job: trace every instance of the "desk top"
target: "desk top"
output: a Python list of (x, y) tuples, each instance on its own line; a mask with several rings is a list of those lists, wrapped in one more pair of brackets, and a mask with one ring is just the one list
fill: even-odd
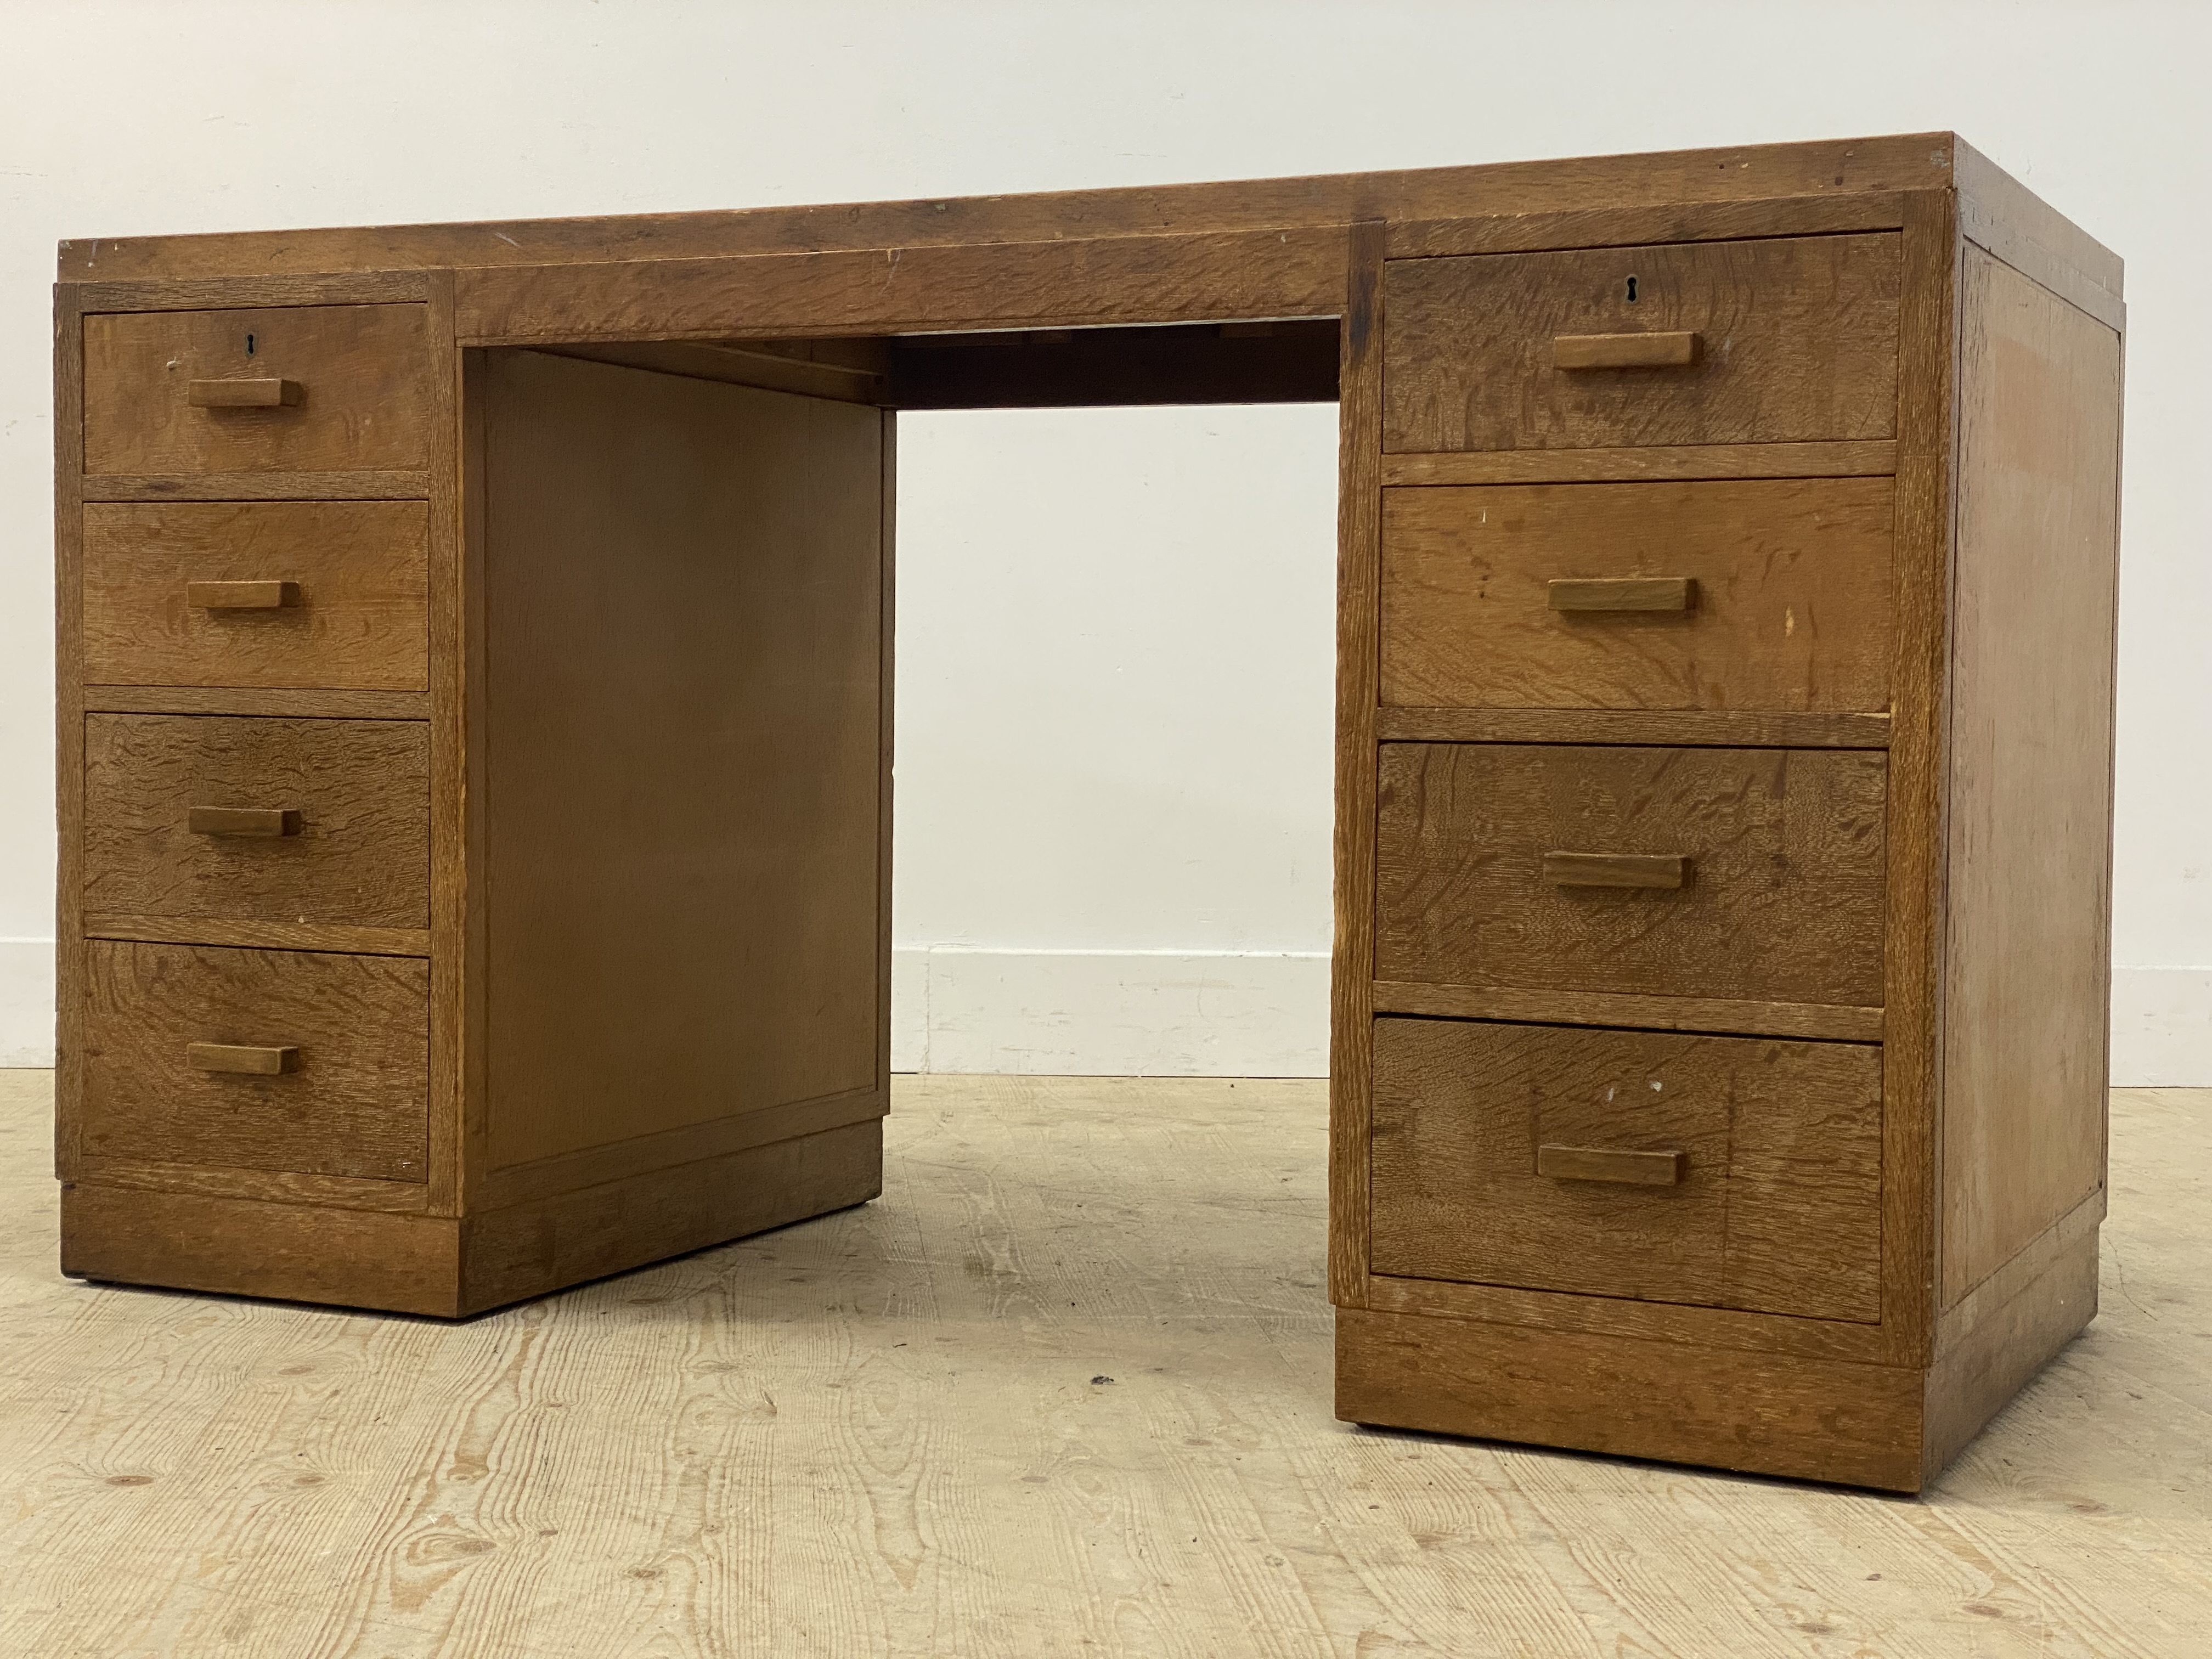
[(64, 283), (595, 264), (1041, 242), (1343, 226), (1364, 220), (1412, 222), (1615, 210), (1626, 207), (1857, 197), (1954, 186), (2113, 300), (2120, 295), (2120, 260), (2016, 184), (1954, 134), (1941, 133), (1308, 177), (880, 203), (538, 220), (71, 240), (59, 243), (58, 277)]

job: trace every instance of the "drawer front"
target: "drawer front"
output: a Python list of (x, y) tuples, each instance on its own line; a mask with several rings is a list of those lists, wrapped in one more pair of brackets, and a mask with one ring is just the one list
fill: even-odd
[(424, 1179), (428, 1104), (428, 963), (418, 959), (93, 941), (88, 942), (80, 1149), (88, 1163), (167, 1163), (408, 1181)]
[[(1894, 434), (1901, 238), (1888, 233), (1550, 253), (1508, 254), (1390, 261), (1384, 275), (1384, 449), (1410, 453), (1878, 439)], [(1626, 357), (1647, 358), (1637, 367), (1574, 366)], [(1665, 341), (1611, 343), (1620, 335), (1667, 335)]]
[(185, 475), (211, 472), (410, 470), (427, 466), (430, 389), (426, 307), (416, 303), (93, 315), (84, 319), (84, 469), (90, 475)]
[(1385, 981), (1875, 1006), (1881, 1003), (1885, 756), (1874, 751), (1389, 743), (1380, 749), (1376, 976)]
[(1893, 482), (1887, 477), (1395, 489), (1385, 492), (1382, 571), (1382, 682), (1385, 705), (1464, 708), (1880, 711), (1890, 707)]
[(103, 504), (84, 509), (82, 596), (85, 678), (89, 684), (421, 690), (428, 690), (427, 504), (416, 501)]
[(1875, 1046), (1395, 1018), (1376, 1024), (1371, 1178), (1373, 1271), (1381, 1273), (1865, 1322), (1879, 1319), (1881, 1057)]
[(85, 720), (84, 900), (88, 912), (145, 917), (250, 920), (422, 929), (428, 925), (428, 726), (424, 722), (90, 714)]

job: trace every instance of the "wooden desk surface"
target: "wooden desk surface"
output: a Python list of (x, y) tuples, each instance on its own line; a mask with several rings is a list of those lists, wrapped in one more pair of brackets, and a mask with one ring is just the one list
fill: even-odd
[[(1936, 132), (1846, 140), (1242, 181), (736, 210), (63, 240), (58, 248), (58, 281), (70, 283), (437, 269), (503, 269), (641, 261), (653, 262), (1285, 230), (1389, 219), (1395, 242), (1418, 242), (1426, 221), (1617, 211), (1625, 206), (1765, 202), (1787, 198), (1852, 198), (1952, 185), (1990, 204), (2011, 238), (2033, 245), (2021, 256), (2066, 274), (2054, 287), (2085, 286), (2120, 295), (2120, 259), (2022, 190), (1954, 134)], [(1571, 226), (1548, 227), (1556, 246), (1576, 241)]]

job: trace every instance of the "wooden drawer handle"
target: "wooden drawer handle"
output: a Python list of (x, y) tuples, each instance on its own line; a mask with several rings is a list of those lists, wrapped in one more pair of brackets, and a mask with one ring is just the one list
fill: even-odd
[(295, 809), (239, 808), (195, 805), (188, 808), (187, 828), (190, 834), (215, 836), (277, 837), (299, 835), (301, 826), (301, 814)]
[(1699, 355), (1700, 336), (1694, 331), (1589, 335), (1559, 335), (1553, 340), (1553, 366), (1559, 370), (1577, 370), (1676, 367), (1692, 365)]
[(287, 580), (194, 580), (186, 582), (186, 604), (194, 608), (214, 610), (264, 610), (297, 606), (301, 602), (298, 584)]
[(275, 1075), (296, 1071), (300, 1050), (295, 1046), (267, 1046), (193, 1042), (186, 1044), (186, 1060), (191, 1066), (205, 1072), (262, 1075)]
[(305, 388), (300, 381), (274, 378), (194, 380), (188, 383), (188, 404), (199, 408), (246, 409), (299, 405), (304, 400)]
[(1540, 1176), (1557, 1179), (1661, 1186), (1680, 1184), (1686, 1172), (1686, 1153), (1681, 1151), (1632, 1151), (1544, 1144), (1538, 1148), (1537, 1168)]
[(1694, 579), (1681, 577), (1553, 580), (1547, 582), (1549, 609), (1568, 612), (1659, 612), (1686, 611), (1693, 607), (1695, 593)]
[(1680, 889), (1686, 880), (1690, 861), (1686, 856), (1613, 854), (1592, 854), (1553, 851), (1543, 854), (1543, 878), (1557, 885), (1650, 889)]

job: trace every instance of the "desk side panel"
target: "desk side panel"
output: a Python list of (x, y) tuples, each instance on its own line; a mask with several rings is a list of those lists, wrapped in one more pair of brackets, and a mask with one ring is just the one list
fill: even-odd
[(523, 351), (488, 353), (483, 371), (485, 1170), (470, 1197), (474, 1214), (879, 1116), (885, 1106), (881, 1057), (884, 422), (863, 406)]
[(2111, 830), (2121, 340), (2113, 329), (1971, 243), (1962, 252), (1962, 343), (1952, 712), (1940, 1308), (1948, 1310), (2101, 1189), (2104, 1180), (2112, 841)]

